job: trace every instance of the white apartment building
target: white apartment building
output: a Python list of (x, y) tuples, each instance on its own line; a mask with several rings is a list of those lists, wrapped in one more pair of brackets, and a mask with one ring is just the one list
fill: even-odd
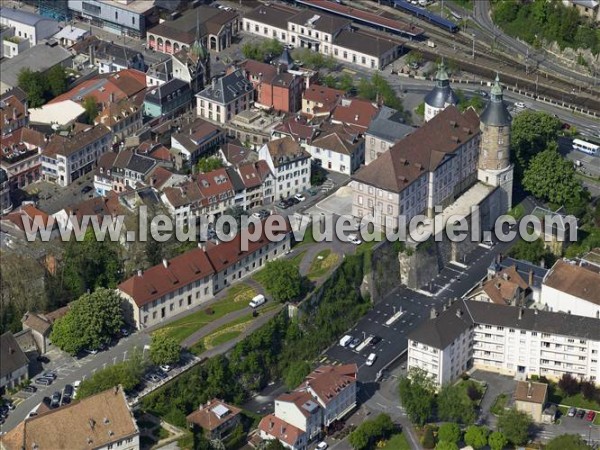
[(559, 379), (567, 372), (578, 378), (598, 383), (600, 340), (600, 329), (597, 319), (538, 310), (473, 301), (462, 300), (452, 304), (439, 314), (435, 315), (408, 335), (408, 368), (418, 367), (427, 371), (438, 385), (450, 383), (467, 370), (474, 368), (509, 375), (521, 379), (535, 375), (544, 376), (550, 379)]
[(211, 300), (215, 294), (263, 267), (266, 263), (283, 255), (291, 248), (291, 236), (287, 230), (280, 232), (272, 231), (279, 241), (268, 241), (263, 227), (263, 235), (248, 244), (247, 250), (242, 249), (241, 237), (239, 233), (229, 242), (200, 244), (199, 248), (191, 250), (170, 260), (165, 259), (162, 263), (138, 273), (121, 283), (117, 288), (120, 294), (131, 307), (125, 318), (139, 330), (158, 324), (167, 319)]
[(416, 129), (406, 124), (402, 113), (386, 106), (382, 106), (371, 122), (365, 134), (365, 164), (368, 165), (388, 150), (395, 144), (400, 141)]
[(77, 123), (69, 135), (54, 135), (44, 150), (41, 157), (42, 165), (42, 175), (47, 181), (51, 181), (63, 187), (68, 186), (74, 181), (92, 170), (98, 158), (103, 154), (109, 151), (112, 143), (112, 134), (109, 128), (103, 125), (86, 125)]
[(252, 83), (246, 78), (241, 70), (236, 70), (216, 80), (213, 80), (212, 84), (197, 94), (197, 115), (212, 122), (224, 124), (232, 119), (236, 115), (251, 108), (253, 104), (254, 94), (254, 89)]
[(348, 175), (350, 175), (360, 167), (364, 162), (365, 139), (354, 129), (341, 124), (327, 125), (324, 124), (320, 129), (317, 136), (312, 140), (311, 144), (306, 147), (315, 162), (322, 167), (326, 169)]
[(543, 281), (541, 291), (541, 303), (551, 311), (557, 311), (570, 314), (600, 319), (600, 266), (583, 261), (579, 263), (562, 260), (558, 260), (546, 275)]
[(476, 181), (477, 165), (480, 143), (479, 119), (473, 109), (461, 114), (456, 107), (449, 107), (419, 129), (410, 134), (354, 174), (350, 185), (353, 191), (352, 214), (356, 217), (373, 216), (375, 225), (385, 227), (387, 223), (397, 223), (398, 215), (405, 215), (408, 221), (417, 214), (426, 213), (432, 217), (435, 205), (447, 206)]
[(271, 141), (263, 145), (259, 150), (259, 159), (266, 161), (271, 171), (276, 178), (274, 193), (275, 199), (282, 199), (287, 198), (310, 188), (310, 180), (311, 172), (310, 161), (311, 155), (300, 146), (291, 136)]
[(275, 399), (274, 412), (275, 416), (284, 421), (302, 430), (306, 434), (308, 442), (314, 439), (320, 434), (323, 421), (323, 410), (320, 406), (307, 391), (293, 391), (293, 392), (281, 395)]
[(29, 12), (21, 9), (17, 9), (10, 7), (2, 7), (0, 10), (0, 24), (14, 29), (14, 37), (21, 39), (28, 40), (31, 47), (37, 45), (42, 41), (52, 36), (60, 31), (60, 25), (58, 21)]

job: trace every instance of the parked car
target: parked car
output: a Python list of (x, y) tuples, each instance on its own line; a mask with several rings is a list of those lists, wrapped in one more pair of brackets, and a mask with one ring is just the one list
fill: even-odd
[(291, 197), (287, 200), (292, 206), (297, 204), (301, 202), (300, 201), (298, 198), (294, 197)]
[(357, 347), (361, 342), (361, 339), (359, 338), (355, 338), (348, 344), (349, 348), (353, 349)]
[(316, 450), (324, 450), (328, 449), (328, 444), (326, 442), (322, 441), (317, 444)]
[(259, 216), (260, 219), (264, 219), (268, 218), (271, 214), (270, 211), (263, 209), (258, 212)]
[(36, 384), (48, 386), (48, 385), (52, 384), (53, 380), (49, 378), (40, 377), (34, 380), (34, 381)]
[(173, 368), (170, 365), (166, 364), (159, 366), (162, 371), (166, 373), (168, 373)]
[(593, 422), (595, 418), (596, 414), (594, 411), (590, 410), (586, 415), (585, 419), (587, 420), (585, 421)]
[(72, 385), (68, 384), (64, 386), (63, 393), (63, 397), (67, 397), (71, 398), (72, 397), (74, 393), (74, 389)]
[(481, 97), (486, 98), (488, 97), (488, 93), (484, 90), (482, 89), (477, 92)]
[(300, 202), (302, 202), (306, 200), (306, 197), (303, 195), (299, 193), (295, 195), (294, 198)]
[(94, 189), (92, 187), (88, 185), (89, 186), (85, 186), (81, 189), (81, 193), (83, 194), (86, 194)]
[(370, 342), (371, 347), (372, 346), (376, 346), (380, 341), (381, 343), (382, 338), (379, 336), (375, 336), (377, 335), (373, 336)]
[(96, 349), (85, 349), (84, 352), (85, 352), (92, 355), (96, 355), (98, 352), (98, 350)]
[(581, 409), (580, 408), (577, 412), (576, 417), (581, 419), (585, 416), (586, 412), (585, 410)]
[(126, 328), (121, 328), (120, 333), (123, 337), (126, 337), (130, 335), (128, 334), (130, 334), (128, 329)]
[(57, 375), (55, 372), (51, 371), (46, 371), (42, 376), (42, 377), (47, 378), (51, 378), (52, 380), (56, 380), (57, 376)]
[(33, 393), (37, 392), (37, 387), (34, 386), (34, 385), (30, 385), (25, 387), (21, 390), (24, 392)]
[(285, 200), (280, 200), (282, 201), (278, 202), (277, 206), (282, 209), (286, 209), (290, 207), (291, 205)]
[(348, 242), (352, 243), (356, 245), (360, 245), (362, 242), (358, 237), (358, 236), (352, 234), (348, 236)]
[(368, 366), (372, 366), (377, 358), (377, 356), (375, 353), (371, 353), (367, 358), (366, 365)]
[(572, 407), (568, 410), (567, 414), (569, 417), (573, 417), (575, 416), (577, 412), (577, 408), (573, 407)]
[(51, 408), (58, 408), (56, 407), (60, 406), (60, 402), (62, 397), (61, 393), (57, 391), (58, 392), (54, 392), (51, 398), (51, 405), (50, 403)]
[(514, 104), (515, 108), (520, 109), (524, 109), (526, 108), (526, 104), (522, 102), (517, 102)]

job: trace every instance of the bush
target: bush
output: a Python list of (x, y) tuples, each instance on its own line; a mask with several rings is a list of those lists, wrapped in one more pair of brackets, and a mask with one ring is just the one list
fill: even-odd
[(470, 399), (472, 401), (477, 401), (481, 399), (482, 397), (482, 393), (475, 385), (471, 384), (467, 387), (467, 395)]
[(580, 390), (583, 396), (587, 400), (596, 401), (600, 400), (600, 392), (592, 382), (588, 381), (584, 381), (580, 383)]
[(559, 381), (558, 385), (560, 389), (565, 395), (570, 396), (574, 396), (580, 392), (581, 388), (579, 381), (573, 377), (570, 373), (565, 373)]
[(426, 426), (425, 429), (424, 433), (421, 439), (421, 442), (423, 446), (427, 449), (432, 449), (436, 446), (436, 441), (433, 427), (429, 426)]
[(459, 426), (455, 423), (445, 423), (440, 426), (438, 432), (438, 438), (440, 441), (444, 441), (452, 443), (457, 443), (460, 439), (461, 435), (461, 431)]

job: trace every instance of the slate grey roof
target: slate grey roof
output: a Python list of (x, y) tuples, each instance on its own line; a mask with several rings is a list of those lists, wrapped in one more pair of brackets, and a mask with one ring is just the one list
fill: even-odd
[(492, 88), (490, 98), (486, 107), (480, 117), (481, 122), (489, 126), (506, 126), (510, 125), (512, 118), (503, 100), (502, 88), (500, 83), (498, 75)]
[(24, 366), (28, 365), (29, 361), (27, 357), (19, 346), (16, 340), (11, 332), (6, 332), (0, 336), (0, 378), (3, 378), (9, 374), (16, 371)]
[[(600, 342), (600, 328), (598, 319), (556, 312), (542, 311), (531, 309), (523, 309), (520, 316), (521, 307), (476, 301), (460, 300), (452, 304), (447, 310), (440, 313), (436, 318), (427, 320), (407, 336), (410, 339), (440, 349), (446, 348), (450, 344), (462, 333), (472, 326), (481, 324), (546, 333), (556, 334), (581, 339), (591, 339)], [(462, 311), (462, 316), (458, 316), (456, 311)]]
[(415, 130), (412, 126), (406, 125), (402, 113), (386, 106), (382, 106), (372, 121), (368, 129), (366, 134), (368, 134), (389, 142), (397, 142)]
[(244, 191), (245, 187), (243, 181), (237, 171), (232, 167), (227, 167), (226, 170), (230, 180), (233, 186), (235, 191), (238, 192)]
[(490, 266), (490, 268), (497, 272), (505, 268), (515, 267), (517, 272), (525, 281), (529, 283), (529, 275), (530, 271), (533, 272), (533, 285), (530, 287), (540, 288), (543, 280), (549, 270), (548, 268), (543, 268), (528, 261), (514, 259), (509, 257), (505, 257), (499, 262), (493, 262)]
[(241, 70), (237, 69), (231, 73), (215, 81), (214, 84), (204, 89), (204, 90), (197, 94), (197, 96), (222, 104), (228, 104), (233, 101), (253, 90), (252, 83), (246, 78)]
[(447, 104), (456, 105), (458, 102), (458, 98), (450, 86), (449, 80), (443, 61), (439, 68), (436, 77), (436, 85), (432, 91), (425, 97), (425, 103), (430, 106), (437, 108), (444, 108)]
[(173, 79), (151, 90), (147, 91), (145, 98), (145, 101), (156, 104), (162, 104), (166, 100), (167, 96), (176, 92), (179, 88), (182, 93), (190, 89), (189, 84), (177, 78), (173, 78)]
[(33, 13), (19, 9), (10, 8), (6, 7), (2, 7), (0, 10), (0, 17), (6, 19), (12, 20), (27, 25), (32, 26), (36, 26), (38, 22), (43, 20), (55, 22), (58, 24), (55, 20)]

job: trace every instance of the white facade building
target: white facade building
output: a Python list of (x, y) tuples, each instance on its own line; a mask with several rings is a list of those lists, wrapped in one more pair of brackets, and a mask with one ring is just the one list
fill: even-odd
[(55, 20), (41, 16), (37, 14), (22, 10), (3, 6), (0, 10), (0, 24), (7, 26), (5, 27), (15, 28), (14, 37), (22, 39), (28, 40), (31, 46), (37, 45), (42, 41), (52, 36), (60, 31), (60, 24)]
[(584, 316), (600, 319), (600, 267), (595, 265), (583, 262), (579, 264), (568, 262), (564, 260), (558, 260), (548, 272), (542, 284), (541, 297), (541, 303), (551, 311), (557, 311), (575, 315)]
[(600, 328), (598, 319), (563, 314), (481, 302), (460, 300), (449, 306), (442, 312), (421, 325), (408, 336), (408, 368), (418, 367), (427, 371), (438, 385), (450, 383), (471, 367), (512, 376), (521, 379), (535, 375), (544, 376), (550, 379), (559, 379), (567, 372), (578, 378), (598, 383), (600, 342)]

